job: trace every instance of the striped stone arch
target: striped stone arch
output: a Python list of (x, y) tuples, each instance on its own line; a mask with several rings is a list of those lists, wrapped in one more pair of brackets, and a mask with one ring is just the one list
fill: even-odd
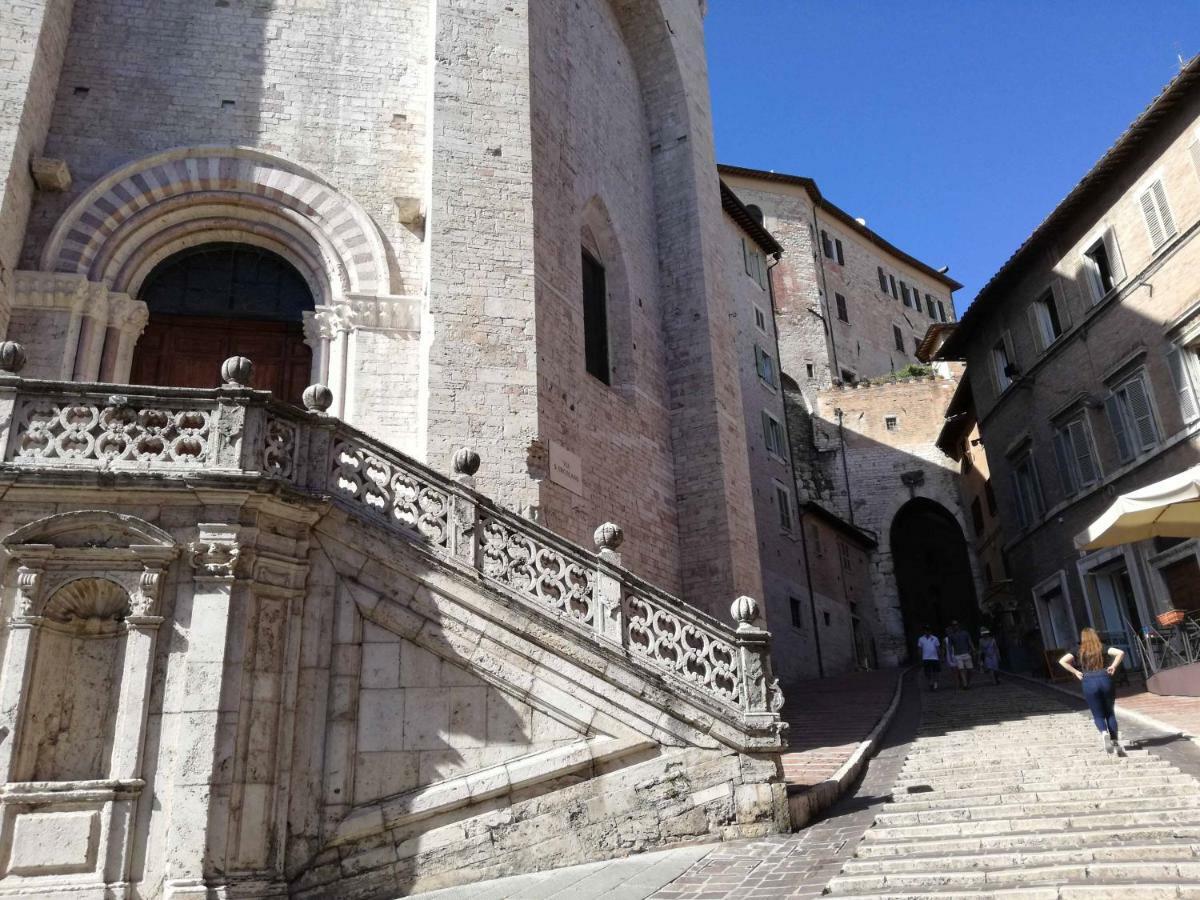
[(240, 241), (274, 251), (292, 263), (306, 278), (317, 304), (329, 304), (348, 294), (388, 294), (391, 287), (385, 246), (367, 212), (317, 174), (279, 156), (245, 147), (210, 146), (174, 149), (132, 162), (101, 178), (72, 204), (56, 224), (41, 257), (42, 270), (81, 274), (116, 291), (136, 297), (144, 279), (162, 259), (188, 247), (215, 241)]

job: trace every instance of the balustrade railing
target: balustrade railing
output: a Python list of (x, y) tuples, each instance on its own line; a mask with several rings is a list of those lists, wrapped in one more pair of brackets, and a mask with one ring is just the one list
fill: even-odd
[[(498, 506), (473, 490), (480, 457), (467, 449), (456, 452), (450, 479), (325, 413), (332, 399), (327, 388), (315, 384), (304, 393), (305, 410), (275, 401), (268, 393), (249, 389), (252, 370), (249, 360), (234, 358), (222, 365), (223, 388), (201, 390), (21, 380), (10, 365), (0, 377), (0, 423), (4, 467), (11, 470), (83, 470), (186, 475), (191, 481), (206, 475), (280, 480), (301, 491), (331, 498), (348, 512), (395, 531), (430, 552), (475, 569), (496, 588), (587, 638), (619, 648), (629, 659), (678, 687), (738, 713), (747, 730), (778, 734), (782, 697), (771, 673), (768, 633), (759, 626), (758, 606), (751, 598), (737, 598), (732, 609), (736, 629), (700, 612), (620, 566), (621, 529), (608, 522), (596, 530), (597, 554), (578, 547), (522, 516)], [(0, 368), (15, 356), (0, 343)]]

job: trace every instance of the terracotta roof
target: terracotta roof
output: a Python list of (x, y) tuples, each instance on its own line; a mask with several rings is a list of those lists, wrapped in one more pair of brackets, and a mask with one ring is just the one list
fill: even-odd
[(984, 313), (1001, 299), (1003, 288), (1017, 276), (1020, 266), (1053, 241), (1070, 223), (1071, 217), (1113, 183), (1135, 159), (1138, 152), (1157, 127), (1200, 82), (1200, 54), (1196, 54), (1118, 138), (1100, 159), (1026, 239), (979, 292), (960, 320), (960, 326), (943, 347), (940, 356), (948, 359), (947, 353), (962, 353), (961, 347)]
[(930, 325), (915, 353), (917, 359), (924, 363), (929, 363), (933, 357), (935, 346), (939, 337), (943, 334), (952, 334), (957, 327), (957, 322), (939, 322)]
[(724, 181), (720, 179), (720, 186), (723, 209), (746, 231), (765, 252), (771, 255), (782, 255), (783, 248), (748, 209)]
[(887, 253), (897, 258), (945, 286), (952, 292), (962, 287), (961, 283), (901, 250), (861, 223), (848, 213), (824, 198), (815, 181), (811, 178), (723, 164), (718, 164), (718, 172), (723, 175), (795, 185), (805, 189), (819, 208)]
[(802, 512), (815, 515), (835, 528), (858, 542), (862, 545), (869, 548), (877, 546), (877, 541), (873, 534), (850, 523), (826, 508), (812, 501), (805, 501), (800, 504)]

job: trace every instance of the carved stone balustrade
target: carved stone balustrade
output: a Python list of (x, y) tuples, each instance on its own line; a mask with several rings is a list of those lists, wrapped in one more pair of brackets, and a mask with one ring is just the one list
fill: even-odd
[[(709, 617), (620, 567), (621, 528), (608, 522), (597, 529), (598, 554), (582, 549), (524, 517), (497, 506), (473, 489), (473, 476), (481, 461), (469, 448), (456, 453), (454, 477), (447, 477), (326, 414), (327, 403), (310, 402), (308, 411), (276, 401), (267, 393), (243, 386), (246, 373), (230, 368), (225, 388), (181, 389), (42, 381), (0, 373), (0, 470), (12, 473), (68, 473), (161, 483), (180, 478), (190, 484), (248, 482), (330, 501), (357, 518), (397, 535), (448, 565), (463, 567), (533, 614), (619, 655), (624, 663), (654, 674), (666, 690), (685, 693), (739, 734), (743, 749), (767, 750), (780, 747), (783, 727), (777, 712), (783, 701), (771, 672), (768, 633), (754, 624), (753, 601), (740, 597), (733, 606), (738, 628)], [(312, 398), (324, 401), (323, 391), (312, 390)]]

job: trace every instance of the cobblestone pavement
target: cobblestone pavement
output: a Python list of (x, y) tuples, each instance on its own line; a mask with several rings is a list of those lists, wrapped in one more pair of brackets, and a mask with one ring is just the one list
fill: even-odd
[(789, 725), (789, 751), (781, 756), (785, 775), (790, 785), (812, 786), (832, 776), (845, 762), (876, 725), (892, 700), (896, 682), (905, 670), (896, 668), (804, 681), (788, 685), (785, 691), (787, 701), (781, 715)]

